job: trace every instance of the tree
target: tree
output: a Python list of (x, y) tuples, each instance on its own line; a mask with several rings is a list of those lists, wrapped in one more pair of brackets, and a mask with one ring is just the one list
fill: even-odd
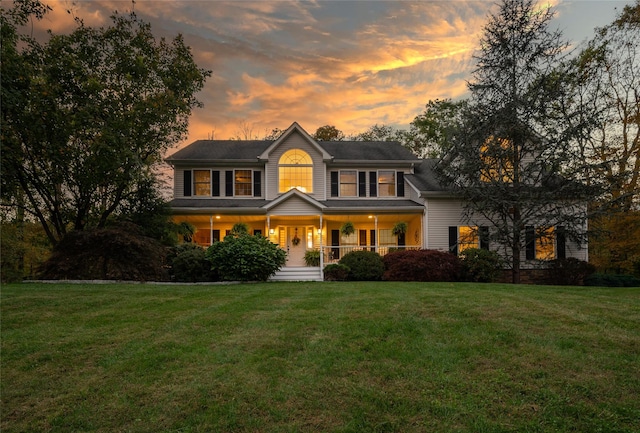
[(449, 99), (441, 100), (429, 101), (424, 112), (416, 117), (411, 123), (409, 131), (404, 134), (404, 146), (410, 150), (419, 157), (424, 158), (437, 158), (445, 154), (451, 143), (456, 140), (455, 135), (463, 130), (461, 124), (463, 120), (462, 115), (467, 105), (467, 101), (463, 100), (456, 102)]
[(486, 225), (487, 220), (492, 227), (491, 238), (502, 246), (504, 255), (510, 259), (514, 284), (520, 281), (521, 254), (527, 242), (528, 234), (534, 226), (536, 239), (545, 236), (555, 227), (562, 226), (566, 237), (582, 242), (585, 236), (586, 216), (584, 200), (596, 193), (583, 184), (584, 166), (574, 156), (576, 139), (588, 133), (589, 122), (579, 113), (569, 113), (561, 109), (564, 101), (572, 100), (574, 90), (567, 70), (562, 68), (567, 43), (563, 42), (561, 32), (548, 30), (548, 25), (553, 16), (551, 8), (536, 8), (532, 0), (504, 0), (497, 15), (491, 15), (485, 28), (476, 59), (477, 65), (469, 86), (471, 96), (468, 107), (463, 112), (463, 131), (456, 133), (450, 147), (438, 166), (440, 176), (464, 201), (466, 218), (475, 225)]
[(335, 126), (331, 125), (326, 125), (318, 128), (313, 136), (314, 139), (321, 141), (340, 141), (344, 140), (344, 133), (336, 128)]
[(367, 130), (352, 137), (353, 140), (358, 141), (366, 141), (370, 142), (377, 141), (402, 141), (404, 137), (403, 135), (403, 131), (394, 129), (392, 126), (386, 125), (381, 125), (375, 124)]
[(627, 5), (612, 24), (597, 30), (595, 37), (580, 54), (574, 63), (585, 103), (590, 105), (599, 115), (596, 130), (581, 143), (580, 154), (593, 162), (593, 169), (589, 174), (589, 180), (602, 180), (609, 186), (609, 193), (593, 204), (594, 210), (601, 211), (590, 222), (590, 259), (600, 270), (640, 274), (640, 245), (638, 235), (640, 223), (640, 105), (640, 1), (636, 0), (634, 5)]
[(640, 206), (640, 43), (640, 0), (636, 0), (633, 6), (627, 5), (612, 24), (598, 30), (595, 37), (580, 54), (575, 62), (578, 76), (583, 78), (584, 99), (599, 113), (598, 126), (583, 144), (582, 153), (595, 162), (592, 178), (604, 178), (611, 187), (609, 199), (617, 210), (628, 211)]
[(197, 67), (189, 50), (180, 34), (171, 41), (155, 38), (148, 23), (141, 22), (133, 13), (126, 16), (115, 14), (109, 27), (90, 28), (77, 19), (77, 28), (69, 35), (55, 35), (49, 31), (49, 39), (42, 45), (17, 30), (31, 17), (42, 19), (48, 8), (36, 0), (16, 0), (13, 9), (2, 14), (2, 204), (17, 210), (23, 210), (38, 220), (55, 246), (69, 230), (81, 230), (91, 227), (103, 228), (122, 202), (135, 195), (140, 186), (154, 179), (153, 165), (160, 163), (166, 150), (186, 135), (190, 110), (201, 105), (195, 97), (210, 72)]

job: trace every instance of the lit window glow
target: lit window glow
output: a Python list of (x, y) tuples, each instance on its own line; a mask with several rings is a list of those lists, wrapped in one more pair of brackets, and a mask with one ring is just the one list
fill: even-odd
[(279, 192), (283, 193), (295, 188), (302, 192), (307, 193), (313, 192), (313, 162), (310, 156), (305, 152), (299, 149), (291, 149), (284, 153), (281, 157), (279, 161), (278, 173), (279, 177)]

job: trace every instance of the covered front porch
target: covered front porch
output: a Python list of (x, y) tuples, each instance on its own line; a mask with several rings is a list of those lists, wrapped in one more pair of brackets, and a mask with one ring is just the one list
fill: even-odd
[[(204, 247), (223, 240), (230, 232), (234, 224), (243, 223), (247, 225), (251, 234), (266, 236), (271, 241), (287, 252), (287, 260), (284, 271), (293, 274), (294, 270), (288, 268), (313, 268), (320, 271), (319, 278), (323, 278), (321, 271), (328, 263), (336, 263), (346, 254), (352, 251), (363, 250), (373, 251), (383, 256), (391, 251), (398, 249), (422, 249), (423, 231), (422, 212), (392, 213), (388, 212), (366, 213), (318, 213), (302, 215), (295, 215), (273, 212), (259, 215), (251, 214), (234, 214), (217, 212), (209, 213), (174, 215), (174, 222), (187, 222), (197, 228), (192, 241)], [(404, 233), (393, 235), (393, 228), (399, 223), (406, 223), (406, 229)], [(344, 230), (345, 223), (350, 223), (353, 229), (350, 233)]]

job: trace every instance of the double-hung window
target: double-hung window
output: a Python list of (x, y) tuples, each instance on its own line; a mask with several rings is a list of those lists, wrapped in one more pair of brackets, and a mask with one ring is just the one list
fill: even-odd
[(234, 175), (234, 196), (252, 196), (253, 192), (252, 187), (252, 170), (235, 170)]
[(527, 226), (525, 230), (526, 244), (526, 260), (549, 260), (566, 258), (566, 245), (564, 228), (562, 226), (554, 227), (539, 227)]
[(211, 170), (193, 170), (194, 183), (194, 195), (199, 196), (211, 196)]
[(396, 197), (396, 172), (388, 170), (379, 170), (378, 173), (378, 197)]
[(357, 171), (345, 170), (347, 171), (340, 171), (340, 197), (353, 197), (357, 196), (357, 185), (358, 187)]

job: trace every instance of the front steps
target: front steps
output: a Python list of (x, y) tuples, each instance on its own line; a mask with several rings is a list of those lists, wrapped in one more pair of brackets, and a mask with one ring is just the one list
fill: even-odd
[(272, 276), (269, 280), (272, 281), (322, 281), (320, 267), (283, 267)]

